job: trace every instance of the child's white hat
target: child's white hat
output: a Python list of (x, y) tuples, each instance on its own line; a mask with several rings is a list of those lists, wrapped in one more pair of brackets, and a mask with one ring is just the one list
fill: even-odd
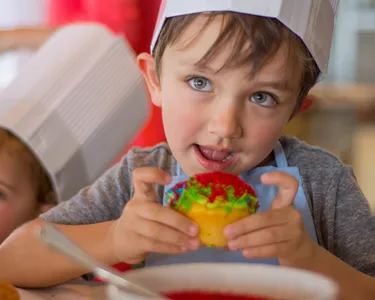
[(17, 77), (0, 95), (0, 127), (7, 129), (22, 140), (39, 159), (50, 177), (59, 200), (67, 200), (85, 186), (90, 184), (106, 170), (144, 123), (150, 112), (146, 88), (136, 63), (135, 55), (123, 37), (114, 35), (102, 25), (86, 23), (70, 25), (59, 30), (40, 48)]
[(151, 46), (151, 54), (156, 43), (165, 20), (170, 17), (209, 11), (230, 11), (261, 16), (276, 18), (301, 38), (309, 49), (311, 54), (314, 58), (322, 74), (326, 73), (327, 69), (332, 40), (334, 24), (334, 20), (339, 0), (190, 0), (186, 1), (176, 0), (163, 0), (161, 6)]

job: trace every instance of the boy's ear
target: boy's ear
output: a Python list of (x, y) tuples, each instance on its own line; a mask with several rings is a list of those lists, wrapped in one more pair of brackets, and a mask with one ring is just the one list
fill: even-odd
[(311, 108), (314, 103), (315, 101), (316, 103), (316, 99), (315, 96), (309, 94), (309, 95), (306, 96), (298, 112), (298, 113), (306, 111), (310, 108)]
[(316, 97), (309, 94), (305, 97), (301, 106), (299, 109), (294, 111), (289, 120), (289, 121), (295, 117), (297, 115), (308, 110), (309, 109), (313, 106), (314, 102), (316, 102)]
[(140, 53), (137, 58), (137, 63), (140, 70), (146, 82), (148, 90), (151, 95), (151, 99), (154, 104), (159, 107), (161, 106), (161, 89), (158, 76), (156, 72), (155, 65), (155, 59), (150, 54), (146, 53)]

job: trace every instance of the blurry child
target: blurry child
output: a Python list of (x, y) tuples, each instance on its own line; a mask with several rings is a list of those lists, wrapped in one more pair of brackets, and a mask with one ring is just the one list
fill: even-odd
[[(24, 223), (36, 217), (58, 203), (69, 198), (104, 172), (144, 122), (148, 112), (146, 91), (137, 68), (134, 55), (122, 38), (113, 35), (101, 26), (89, 24), (83, 25), (78, 24), (61, 29), (35, 55), (11, 85), (0, 96), (0, 245), (11, 232)], [(122, 122), (122, 116), (131, 113), (132, 123)], [(75, 42), (75, 50), (64, 50), (65, 46)], [(88, 46), (93, 47), (90, 53), (82, 52)], [(96, 76), (99, 70), (105, 75)], [(121, 119), (116, 117), (120, 113)]]
[(41, 213), (46, 211), (57, 203), (56, 196), (53, 187), (49, 178), (39, 161), (26, 145), (11, 133), (4, 129), (0, 129), (0, 245), (10, 233), (25, 222), (37, 217)]

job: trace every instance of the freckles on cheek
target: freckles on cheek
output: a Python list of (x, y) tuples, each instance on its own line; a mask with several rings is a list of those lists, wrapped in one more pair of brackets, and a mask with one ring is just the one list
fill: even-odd
[(163, 107), (162, 107), (164, 111), (165, 116), (169, 119), (182, 124), (189, 124), (193, 123), (195, 118), (196, 118), (194, 111), (196, 111), (195, 107), (191, 105), (189, 105), (189, 100), (184, 99), (176, 97), (175, 99), (168, 99), (164, 100)]
[(267, 126), (269, 127), (265, 127), (259, 128), (255, 134), (256, 134), (258, 139), (262, 141), (264, 140), (265, 141), (272, 139), (278, 138), (281, 132), (280, 128), (276, 128), (273, 126)]
[(194, 114), (184, 109), (180, 109), (174, 113), (173, 116), (170, 117), (170, 121), (172, 121), (168, 124), (171, 125), (176, 131), (177, 129), (177, 134), (180, 136), (191, 136), (195, 134), (196, 132), (200, 130), (200, 124), (198, 120), (194, 117)]
[(279, 138), (279, 137), (282, 132), (282, 125), (279, 125), (276, 120), (274, 123), (272, 121), (268, 122), (261, 122), (257, 121), (259, 122), (254, 122), (254, 123), (250, 128), (250, 134), (254, 140), (261, 143), (263, 142), (268, 143), (266, 142), (272, 141)]
[(182, 109), (178, 115), (177, 117), (179, 121), (181, 124), (185, 124), (190, 126), (194, 124), (194, 118), (192, 113)]
[(268, 154), (272, 150), (275, 145), (276, 141), (278, 140), (282, 133), (282, 129), (277, 123), (273, 124), (270, 122), (265, 122), (260, 121), (256, 122), (252, 122), (253, 124), (249, 126), (247, 136), (249, 142), (248, 146), (249, 145), (254, 153), (255, 156), (255, 151), (261, 158), (264, 154)]

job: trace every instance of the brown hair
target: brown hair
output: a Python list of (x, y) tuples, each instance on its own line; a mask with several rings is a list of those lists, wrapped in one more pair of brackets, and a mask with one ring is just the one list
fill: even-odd
[[(247, 63), (252, 63), (253, 68), (250, 76), (263, 67), (267, 62), (271, 58), (275, 55), (283, 43), (286, 42), (288, 47), (288, 65), (293, 65), (296, 60), (302, 67), (302, 72), (300, 80), (301, 89), (296, 107), (294, 113), (298, 110), (302, 104), (305, 97), (308, 93), (315, 83), (320, 71), (315, 61), (302, 40), (279, 21), (273, 18), (260, 17), (246, 14), (230, 12), (210, 12), (204, 14), (208, 16), (206, 23), (202, 30), (218, 16), (223, 17), (223, 24), (221, 33), (215, 42), (207, 52), (197, 63), (197, 65), (206, 64), (218, 54), (224, 45), (235, 39), (234, 46), (230, 56), (221, 68), (238, 66)], [(196, 13), (168, 18), (165, 22), (161, 31), (153, 52), (156, 64), (156, 71), (160, 76), (161, 70), (161, 63), (162, 57), (167, 45), (175, 43), (184, 31), (201, 13)], [(244, 49), (244, 46), (251, 40), (251, 45)]]
[(0, 150), (6, 150), (8, 155), (15, 155), (17, 161), (23, 163), (24, 165), (29, 167), (30, 173), (29, 175), (36, 193), (37, 201), (40, 204), (57, 204), (57, 196), (54, 190), (50, 179), (48, 175), (41, 164), (38, 159), (26, 145), (10, 132), (6, 130), (0, 128)]

